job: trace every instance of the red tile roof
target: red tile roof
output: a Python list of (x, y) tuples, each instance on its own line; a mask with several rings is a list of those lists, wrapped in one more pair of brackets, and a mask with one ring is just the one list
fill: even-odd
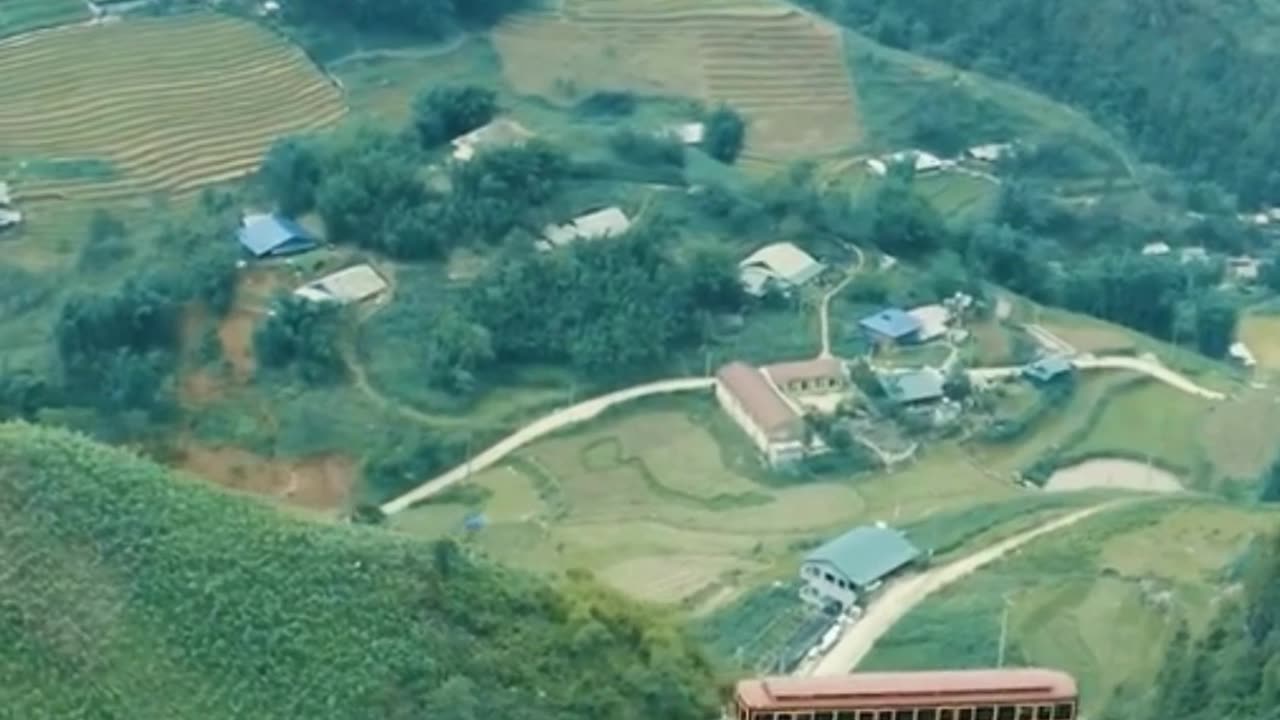
[(872, 708), (935, 704), (939, 706), (1010, 702), (1048, 702), (1074, 700), (1078, 693), (1076, 683), (1070, 675), (1059, 671), (1042, 669), (976, 670), (879, 673), (856, 673), (851, 675), (814, 678), (781, 677), (745, 680), (738, 684), (737, 694), (741, 701), (753, 708), (834, 708), (865, 707)]
[(717, 380), (742, 406), (755, 424), (766, 434), (775, 439), (788, 439), (797, 432), (800, 417), (757, 368), (740, 362), (735, 362), (722, 367), (717, 373)]

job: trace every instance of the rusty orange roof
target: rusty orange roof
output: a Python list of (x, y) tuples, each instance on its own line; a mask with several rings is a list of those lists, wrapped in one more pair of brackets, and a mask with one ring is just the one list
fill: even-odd
[(741, 362), (733, 362), (721, 368), (717, 373), (717, 380), (740, 403), (757, 427), (767, 435), (777, 440), (790, 439), (797, 435), (800, 416), (782, 397), (765, 376), (756, 368)]
[(834, 358), (820, 358), (808, 360), (785, 362), (768, 365), (763, 370), (780, 386), (784, 386), (794, 381), (833, 378), (840, 379), (844, 377), (844, 368), (841, 360)]
[(849, 675), (813, 678), (772, 677), (743, 680), (737, 686), (738, 697), (750, 707), (810, 708), (843, 707), (890, 707), (915, 704), (962, 705), (1008, 702), (1045, 702), (1075, 698), (1078, 692), (1075, 680), (1067, 673), (1046, 668), (875, 673), (857, 673)]

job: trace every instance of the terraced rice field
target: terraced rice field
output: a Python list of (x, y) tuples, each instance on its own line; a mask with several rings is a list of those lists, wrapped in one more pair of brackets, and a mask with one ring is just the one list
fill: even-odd
[(0, 0), (0, 38), (32, 30), (66, 24), (88, 19), (89, 15), (86, 3), (81, 0)]
[(745, 114), (751, 124), (745, 160), (767, 166), (800, 156), (835, 152), (858, 143), (861, 135), (850, 78), (845, 64), (842, 37), (837, 29), (784, 3), (765, 0), (566, 0), (562, 9), (513, 19), (495, 35), (513, 84), (523, 91), (553, 96), (623, 88), (638, 92), (686, 95), (712, 103), (726, 102)]
[(34, 174), (17, 177), (17, 192), (28, 200), (54, 199), (99, 200), (156, 192), (183, 193), (253, 172), (270, 143), (280, 136), (332, 127), (346, 112), (339, 89), (325, 79), (298, 50), (248, 22), (202, 13), (173, 18), (132, 20), (98, 26), (75, 26), (0, 41), (0, 143), (0, 158), (89, 160), (115, 171), (108, 177), (53, 178)]

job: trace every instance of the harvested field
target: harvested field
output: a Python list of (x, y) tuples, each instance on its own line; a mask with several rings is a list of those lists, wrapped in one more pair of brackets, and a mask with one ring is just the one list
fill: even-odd
[(103, 25), (69, 27), (0, 42), (0, 95), (7, 99), (0, 113), (0, 157), (29, 158), (33, 161), (66, 160), (57, 173), (40, 172), (37, 161), (20, 165), (15, 190), (24, 198), (98, 200), (160, 192), (184, 193), (251, 173), (272, 141), (283, 135), (332, 128), (345, 113), (340, 91), (314, 68), (301, 51), (248, 22), (200, 12), (173, 18), (131, 20)]
[(834, 152), (850, 147), (861, 138), (840, 32), (830, 25), (786, 5), (766, 0), (720, 0), (696, 3), (682, 0), (566, 0), (563, 12), (524, 15), (507, 22), (494, 36), (511, 82), (518, 90), (566, 101), (599, 89), (625, 89), (640, 93), (690, 96), (712, 103), (725, 102), (743, 112), (750, 124), (745, 161), (766, 167), (799, 156)]

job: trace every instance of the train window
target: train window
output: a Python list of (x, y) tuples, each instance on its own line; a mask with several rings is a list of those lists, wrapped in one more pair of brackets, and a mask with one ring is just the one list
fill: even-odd
[(1017, 712), (1017, 708), (1014, 706), (1007, 705), (1003, 706), (999, 706), (997, 710), (997, 720), (1015, 720)]
[(777, 720), (793, 720), (793, 717), (791, 713), (779, 713), (775, 716)]
[(839, 711), (836, 716), (836, 720), (856, 720), (857, 713), (853, 711)]
[(893, 720), (893, 712), (888, 710), (878, 711), (878, 720)]
[(1054, 720), (1071, 720), (1074, 716), (1074, 703), (1062, 703), (1055, 706), (1054, 715)]
[(973, 709), (969, 708), (965, 708), (958, 710), (958, 720), (973, 720)]
[(976, 720), (994, 720), (995, 713), (994, 711), (994, 707), (990, 706), (980, 706), (975, 709), (975, 714), (974, 716)]
[(1040, 705), (1037, 710), (1037, 720), (1051, 720), (1052, 716), (1052, 706), (1046, 705)]
[(917, 720), (936, 720), (937, 716), (937, 710), (930, 708), (928, 709), (922, 709), (917, 712)]
[(774, 720), (774, 717), (772, 713), (765, 712), (763, 713), (756, 713), (753, 718), (753, 720)]
[(813, 720), (834, 720), (835, 713), (831, 711), (821, 711), (814, 713)]
[(1018, 720), (1034, 720), (1035, 708), (1030, 706), (1023, 706), (1018, 709)]
[(942, 709), (939, 716), (939, 720), (954, 720), (954, 711), (951, 709)]
[(911, 708), (895, 711), (894, 720), (913, 720), (915, 712)]
[(858, 720), (875, 720), (875, 713), (872, 711), (862, 711), (858, 713)]

